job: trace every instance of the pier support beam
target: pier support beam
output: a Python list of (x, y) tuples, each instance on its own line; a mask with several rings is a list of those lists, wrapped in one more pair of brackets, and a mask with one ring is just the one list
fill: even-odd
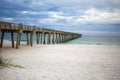
[(26, 33), (27, 45), (29, 45), (29, 36), (28, 32)]
[(30, 45), (33, 46), (33, 34), (35, 33), (31, 32), (30, 35)]
[(67, 41), (67, 34), (65, 34), (65, 41)]
[(58, 41), (58, 36), (56, 32), (55, 36), (56, 35), (55, 42), (57, 45)]
[(59, 43), (59, 32), (57, 35), (57, 43)]
[(14, 48), (14, 34), (15, 33), (11, 32), (11, 38), (12, 44), (12, 48)]
[(0, 21), (0, 32), (1, 30), (2, 25)]
[(40, 40), (40, 34), (38, 33), (36, 33), (37, 44), (39, 44)]
[(42, 44), (43, 38), (43, 34), (41, 32), (40, 34), (40, 44)]
[(60, 32), (59, 35), (59, 43), (62, 43), (62, 37)]
[(17, 36), (16, 47), (16, 49), (18, 49), (20, 37), (20, 33), (18, 31)]
[(63, 34), (61, 35), (62, 39), (62, 43), (63, 41)]
[(43, 44), (47, 43), (46, 42), (46, 33), (43, 33), (44, 37), (43, 40)]
[(64, 39), (63, 34), (62, 32), (61, 37), (62, 42), (65, 42), (63, 41)]
[(53, 33), (52, 38), (52, 43), (55, 44), (55, 33)]
[(64, 36), (65, 35), (61, 34), (61, 39), (63, 43), (64, 41)]
[(38, 33), (38, 41), (40, 45), (40, 33)]
[(49, 31), (48, 36), (48, 44), (50, 44), (51, 40), (51, 33)]
[(1, 41), (0, 47), (1, 49), (3, 45), (4, 33), (4, 32), (2, 32)]
[(21, 33), (19, 33), (19, 41), (18, 45), (20, 45), (21, 37)]

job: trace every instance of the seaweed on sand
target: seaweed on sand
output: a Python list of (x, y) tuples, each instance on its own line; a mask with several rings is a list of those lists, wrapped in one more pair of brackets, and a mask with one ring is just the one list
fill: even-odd
[(0, 57), (0, 69), (7, 67), (8, 68), (12, 67), (25, 68), (19, 65), (13, 64), (11, 62), (13, 58), (10, 59), (6, 58), (6, 59), (1, 56)]

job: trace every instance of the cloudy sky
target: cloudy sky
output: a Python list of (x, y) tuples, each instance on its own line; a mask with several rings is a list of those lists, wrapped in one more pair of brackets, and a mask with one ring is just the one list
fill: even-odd
[(54, 29), (56, 29), (68, 31), (77, 32), (85, 34), (92, 34), (97, 35), (97, 34), (101, 35), (105, 34), (106, 35), (110, 34), (111, 35), (120, 35), (120, 0), (2, 0), (0, 3), (0, 20), (3, 21), (7, 21), (11, 22), (20, 23), (31, 25), (35, 25), (40, 27), (44, 27)]

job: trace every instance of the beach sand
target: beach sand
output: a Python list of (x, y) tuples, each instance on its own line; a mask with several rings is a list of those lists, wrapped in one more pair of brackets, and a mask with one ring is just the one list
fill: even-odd
[(12, 62), (11, 63), (23, 66), (24, 68), (19, 68), (15, 67), (7, 68), (0, 69), (0, 80), (120, 80), (120, 46), (114, 46), (94, 45), (66, 45), (60, 44), (62, 45), (34, 45), (33, 47), (27, 46), (20, 46), (20, 48), (18, 49), (16, 49), (5, 47), (1, 49), (0, 50), (0, 55), (1, 55), (5, 58), (13, 58)]

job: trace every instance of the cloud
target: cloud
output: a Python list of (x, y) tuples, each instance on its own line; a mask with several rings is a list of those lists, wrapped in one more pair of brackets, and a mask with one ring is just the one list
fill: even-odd
[[(55, 27), (53, 28), (59, 29), (63, 29), (67, 30), (68, 29), (73, 30), (77, 29), (84, 30), (95, 30), (95, 31), (99, 30), (104, 31), (104, 30), (109, 31), (113, 30), (120, 31), (120, 28), (118, 27), (120, 24), (120, 1), (118, 0), (58, 0), (60, 1), (54, 0), (48, 0), (50, 1), (44, 0), (3, 0), (1, 4), (0, 2), (0, 20), (9, 21), (20, 23), (29, 24), (39, 26), (41, 27), (42, 26), (50, 28)], [(115, 27), (111, 27), (111, 25), (113, 26)], [(109, 29), (108, 27), (109, 24)], [(105, 26), (106, 25), (108, 26)], [(117, 28), (119, 29), (116, 29)]]
[(86, 7), (86, 9), (94, 7), (98, 8), (102, 9), (101, 8), (105, 9), (106, 8), (111, 8), (109, 9), (114, 8), (115, 8), (119, 6), (120, 2), (119, 0), (60, 0), (59, 2), (55, 0), (49, 0), (56, 5), (60, 6), (61, 7), (77, 7), (78, 6), (85, 9)]
[[(99, 24), (99, 23), (102, 23), (103, 24), (103, 23), (119, 23), (120, 22), (120, 17), (119, 17), (120, 16), (120, 10), (114, 10), (113, 12), (105, 11), (105, 10), (102, 11), (102, 10), (100, 11), (96, 9), (92, 8), (84, 12), (84, 15), (82, 15), (80, 16), (81, 17), (76, 19), (76, 22), (78, 22), (78, 23), (88, 23), (89, 21), (90, 23), (98, 23)], [(79, 16), (78, 16), (79, 17)]]
[(0, 18), (1, 21), (13, 21), (15, 19), (13, 18)]
[[(107, 24), (114, 23), (112, 24), (117, 23), (119, 23), (120, 21), (120, 16), (119, 18), (120, 14), (120, 10), (115, 10), (112, 12), (103, 10), (99, 11), (98, 9), (92, 8), (90, 9), (89, 9), (85, 11), (84, 12), (82, 15), (73, 15), (69, 16), (67, 15), (66, 17), (65, 13), (61, 12), (48, 12), (48, 18), (44, 19), (43, 20), (42, 22), (46, 23), (47, 22), (48, 24), (50, 20), (51, 21), (53, 25), (58, 24), (60, 23), (61, 25), (72, 26), (78, 26), (82, 24), (86, 24), (90, 23), (94, 24), (92, 23), (97, 24)], [(45, 22), (43, 21), (45, 20)]]

